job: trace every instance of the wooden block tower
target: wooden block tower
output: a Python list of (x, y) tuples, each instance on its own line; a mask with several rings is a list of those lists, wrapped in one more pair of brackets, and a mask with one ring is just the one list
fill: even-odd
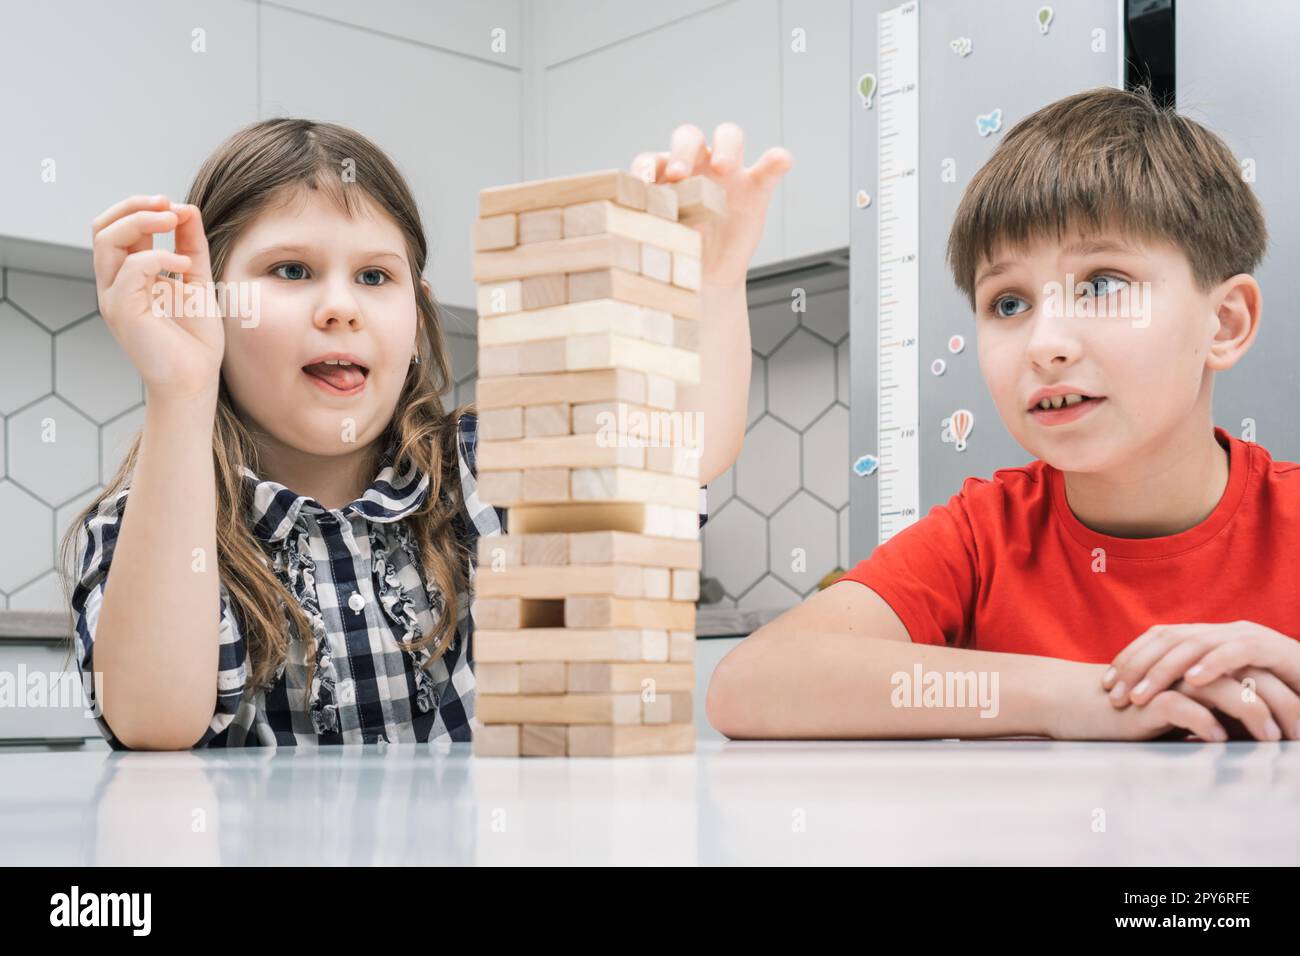
[(606, 756), (681, 753), (694, 750), (693, 711), (695, 615), (701, 557), (698, 524), (700, 423), (678, 406), (678, 387), (699, 383), (700, 233), (690, 225), (725, 211), (725, 193), (703, 176), (672, 185), (647, 183), (626, 172), (612, 171), (484, 189), (474, 230), (474, 277), (478, 286), (478, 491), (484, 502), (507, 508), (507, 535), (481, 539), (474, 605), (478, 719), (473, 748), (479, 756)]

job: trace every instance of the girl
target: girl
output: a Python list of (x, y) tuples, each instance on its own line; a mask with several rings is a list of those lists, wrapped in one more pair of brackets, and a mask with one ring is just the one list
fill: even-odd
[[(474, 493), (475, 416), (467, 408), (445, 411), (439, 397), (451, 381), (438, 308), (424, 279), (427, 245), (412, 194), (391, 161), (365, 137), (337, 125), (277, 118), (256, 124), (231, 137), (203, 165), (183, 205), (160, 196), (125, 199), (94, 221), (94, 261), (101, 314), (148, 387), (144, 426), (113, 481), (63, 540), (71, 558), (78, 523), (88, 536), (71, 596), (78, 664), (101, 731), (115, 749), (469, 740), (474, 701), (469, 608), (476, 538), (501, 533), (500, 515)], [(750, 364), (743, 275), (761, 234), (767, 203), (790, 158), (778, 148), (744, 169), (740, 129), (724, 123), (711, 151), (697, 128), (679, 127), (669, 153), (640, 155), (633, 168), (654, 182), (707, 173), (725, 187), (731, 211), (705, 235), (702, 385), (684, 397), (685, 407), (708, 406), (712, 433), (700, 460), (702, 483), (728, 468), (740, 447)], [(175, 230), (175, 253), (153, 248), (153, 235)], [(176, 273), (172, 296), (157, 296), (158, 273)]]

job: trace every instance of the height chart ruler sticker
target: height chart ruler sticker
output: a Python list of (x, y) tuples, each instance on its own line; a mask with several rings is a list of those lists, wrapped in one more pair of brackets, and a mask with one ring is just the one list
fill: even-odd
[(915, 0), (879, 14), (878, 93), (878, 229), (877, 454), (879, 459), (878, 526), (880, 544), (917, 520), (919, 508), (919, 273), (917, 260), (919, 248), (919, 9)]

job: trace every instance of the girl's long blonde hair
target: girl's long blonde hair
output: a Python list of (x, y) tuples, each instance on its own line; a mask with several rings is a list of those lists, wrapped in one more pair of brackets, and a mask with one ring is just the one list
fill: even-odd
[[(468, 553), (452, 525), (462, 505), (457, 447), (459, 418), (469, 407), (444, 411), (440, 397), (452, 383), (439, 306), (420, 284), (428, 247), (418, 211), (407, 185), (390, 159), (367, 138), (340, 125), (281, 117), (263, 121), (235, 133), (210, 156), (199, 171), (186, 199), (200, 209), (209, 245), (214, 282), (219, 281), (235, 241), (261, 211), (295, 189), (321, 190), (354, 217), (362, 206), (361, 190), (396, 220), (405, 238), (418, 310), (418, 363), (410, 367), (393, 419), (375, 444), (376, 454), (396, 442), (394, 465), (400, 475), (411, 462), (429, 477), (428, 497), (406, 520), (418, 546), (425, 580), (445, 598), (432, 631), (399, 646), (410, 651), (435, 644), (425, 667), (442, 656), (455, 633), (459, 611), (458, 595), (466, 590)], [(253, 433), (236, 415), (224, 383), (220, 387), (213, 433), (213, 453), (216, 476), (216, 533), (219, 575), (230, 596), (246, 645), (253, 687), (266, 687), (286, 657), (292, 628), (308, 645), (308, 689), (315, 669), (314, 638), (309, 621), (286, 586), (274, 574), (248, 520), (252, 491), (241, 469), (261, 474)], [(138, 434), (113, 479), (63, 535), (60, 563), (73, 584), (78, 566), (78, 532), (103, 501), (125, 488), (137, 461), (141, 438)]]

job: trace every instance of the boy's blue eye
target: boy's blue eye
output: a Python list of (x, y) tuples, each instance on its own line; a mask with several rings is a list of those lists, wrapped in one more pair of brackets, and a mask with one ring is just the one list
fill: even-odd
[[(285, 263), (275, 267), (272, 272), (279, 277), (294, 281), (305, 277), (305, 267), (298, 263)], [(297, 270), (303, 274), (295, 275), (285, 275), (281, 270), (292, 269)]]
[(379, 277), (379, 281), (370, 282), (368, 281), (363, 281), (362, 284), (374, 286), (378, 286), (383, 284), (388, 281), (388, 277), (386, 273), (378, 269), (369, 269), (360, 274), (363, 276), (371, 275)]
[(1095, 296), (1106, 296), (1118, 290), (1127, 284), (1126, 280), (1106, 275), (1099, 275), (1080, 284), (1084, 290), (1083, 294)]
[[(1003, 296), (992, 302), (991, 311), (999, 317), (1012, 317), (1026, 310), (1029, 306), (1025, 300), (1016, 296)], [(1016, 307), (1023, 306), (1023, 308)]]

